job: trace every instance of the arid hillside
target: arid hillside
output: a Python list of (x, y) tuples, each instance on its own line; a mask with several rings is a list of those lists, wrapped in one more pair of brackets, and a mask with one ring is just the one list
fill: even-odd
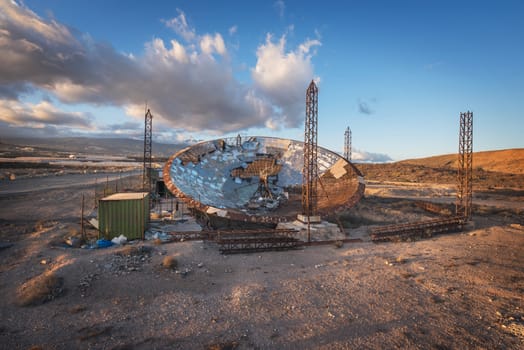
[[(392, 163), (368, 164), (357, 164), (358, 169), (364, 174), (367, 181), (410, 182), (423, 183), (452, 184), (457, 182), (457, 154), (452, 154), (432, 157), (408, 160)], [(515, 189), (520, 190), (524, 189), (524, 149), (512, 149), (499, 151), (477, 152), (473, 154), (473, 188), (478, 189)]]
[[(512, 174), (524, 174), (524, 148), (517, 149), (511, 149), (494, 151), (476, 152), (474, 153), (473, 162), (473, 167), (476, 169), (482, 169), (485, 171), (505, 173)], [(425, 158), (404, 160), (398, 163), (406, 164), (420, 165), (432, 168), (457, 168), (458, 160), (457, 154), (450, 154)]]

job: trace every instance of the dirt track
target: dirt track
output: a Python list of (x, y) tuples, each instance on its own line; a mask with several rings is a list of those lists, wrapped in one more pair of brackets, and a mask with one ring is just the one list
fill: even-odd
[(92, 185), (96, 183), (103, 183), (107, 181), (112, 181), (130, 176), (133, 173), (128, 172), (124, 173), (116, 173), (78, 174), (74, 174), (58, 176), (47, 176), (36, 179), (30, 178), (25, 178), (14, 181), (5, 180), (0, 182), (0, 197), (3, 196), (21, 193), (27, 193), (55, 189), (60, 189), (68, 187), (77, 187), (87, 185)]
[[(516, 209), (498, 210), (480, 206), (467, 233), (444, 235), (421, 241), (375, 245), (371, 243), (347, 244), (340, 249), (330, 246), (309, 247), (303, 250), (227, 256), (220, 255), (215, 244), (201, 241), (155, 245), (145, 243), (152, 251), (124, 257), (117, 248), (93, 250), (52, 247), (78, 228), (79, 201), (83, 189), (87, 197), (95, 191), (86, 185), (82, 190), (65, 188), (34, 194), (20, 194), (0, 199), (2, 239), (14, 241), (14, 246), (0, 251), (0, 330), (0, 348), (23, 350), (35, 345), (47, 349), (93, 348), (124, 349), (179, 348), (183, 349), (228, 348), (248, 349), (345, 348), (450, 349), (460, 348), (499, 349), (521, 349), (524, 345), (524, 231), (521, 212)], [(362, 234), (369, 225), (428, 216), (414, 207), (409, 200), (369, 194), (354, 210), (354, 217), (365, 217), (352, 232)], [(17, 290), (24, 282), (49, 270), (63, 279), (62, 292), (57, 298), (37, 306), (17, 306)], [(165, 256), (175, 256), (178, 262), (177, 272), (163, 268), (161, 264)]]

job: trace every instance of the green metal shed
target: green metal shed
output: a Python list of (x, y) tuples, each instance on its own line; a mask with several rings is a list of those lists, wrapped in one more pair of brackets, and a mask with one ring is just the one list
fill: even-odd
[(147, 222), (149, 221), (149, 194), (146, 192), (138, 192), (134, 193), (118, 193), (103, 198), (99, 200), (98, 214), (99, 226), (99, 238), (111, 239), (122, 235), (126, 236), (128, 240), (137, 239), (144, 239), (144, 234)]

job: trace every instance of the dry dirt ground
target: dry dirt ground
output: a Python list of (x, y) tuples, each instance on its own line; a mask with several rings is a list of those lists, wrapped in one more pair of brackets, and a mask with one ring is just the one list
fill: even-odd
[[(523, 203), (522, 190), (482, 192), (482, 198), (476, 197), (473, 223), (467, 231), (411, 242), (376, 244), (369, 242), (346, 244), (342, 247), (316, 246), (293, 251), (222, 256), (212, 242), (197, 241), (156, 245), (150, 242), (140, 242), (130, 246), (92, 250), (60, 247), (63, 238), (78, 231), (81, 199), (83, 193), (88, 203), (93, 201), (93, 185), (72, 187), (0, 196), (0, 241), (14, 243), (0, 252), (0, 349), (302, 349), (520, 349), (524, 348), (524, 227), (523, 208), (516, 203)], [(365, 199), (342, 217), (350, 236), (365, 237), (369, 226), (435, 217), (412, 204), (414, 198), (438, 197), (445, 203), (453, 193), (431, 185), (417, 187), (377, 182), (368, 188)], [(162, 266), (166, 257), (174, 257), (168, 267)]]

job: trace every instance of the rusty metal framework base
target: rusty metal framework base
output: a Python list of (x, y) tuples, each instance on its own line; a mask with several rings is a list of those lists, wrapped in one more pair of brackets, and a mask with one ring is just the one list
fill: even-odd
[(463, 217), (455, 216), (446, 218), (428, 220), (410, 223), (402, 224), (387, 225), (375, 228), (370, 231), (371, 240), (374, 242), (399, 241), (415, 238), (421, 238), (430, 237), (435, 234), (449, 232), (456, 232), (462, 230), (466, 222)]
[(267, 251), (272, 251), (296, 249), (304, 243), (294, 236), (298, 233), (296, 230), (262, 230), (246, 230), (224, 231), (218, 231), (216, 235), (215, 240), (219, 247), (219, 251), (223, 254), (245, 253)]

